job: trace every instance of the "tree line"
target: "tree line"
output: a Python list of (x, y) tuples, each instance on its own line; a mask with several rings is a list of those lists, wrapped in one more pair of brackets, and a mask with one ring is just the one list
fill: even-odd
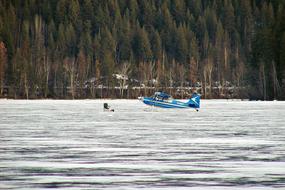
[[(198, 90), (205, 98), (218, 97), (229, 97), (229, 89), (238, 89), (237, 97), (259, 99), (285, 99), (285, 0), (138, 0), (22, 0), (0, 0), (0, 97), (29, 98), (93, 98), (100, 97), (100, 89), (108, 92), (109, 97), (125, 97), (124, 89), (142, 88), (144, 93), (148, 93), (147, 88), (158, 89), (167, 89), (188, 87), (192, 90)], [(119, 95), (113, 95), (117, 86), (121, 89)]]

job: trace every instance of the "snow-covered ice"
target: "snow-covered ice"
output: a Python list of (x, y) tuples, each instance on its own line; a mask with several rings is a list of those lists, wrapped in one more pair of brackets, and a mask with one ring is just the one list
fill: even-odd
[[(227, 190), (238, 189), (262, 190), (273, 189), (285, 189), (285, 102), (276, 101), (272, 102), (261, 102), (214, 100), (201, 100), (201, 111), (189, 110), (177, 110), (147, 107), (137, 100), (0, 100), (0, 189), (46, 189), (50, 188), (71, 189), (178, 189), (223, 189)], [(103, 102), (108, 103), (116, 112), (103, 112)]]

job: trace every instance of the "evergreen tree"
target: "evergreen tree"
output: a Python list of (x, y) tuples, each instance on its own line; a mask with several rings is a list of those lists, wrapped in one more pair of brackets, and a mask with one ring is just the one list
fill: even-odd
[[(102, 84), (111, 86), (117, 84), (112, 82), (115, 69), (122, 68), (123, 63), (129, 63), (132, 77), (141, 79), (143, 84), (157, 87), (175, 86), (175, 83), (184, 86), (187, 78), (191, 85), (203, 82), (211, 86), (213, 82), (221, 87), (216, 94), (226, 97), (229, 87), (238, 84), (242, 90), (244, 86), (250, 86), (248, 96), (262, 99), (285, 98), (285, 60), (284, 55), (285, 7), (284, 1), (263, 0), (241, 1), (233, 0), (202, 0), (165, 0), (161, 1), (151, 0), (145, 1), (131, 0), (123, 1), (112, 0), (108, 1), (86, 0), (14, 1), (0, 0), (0, 39), (2, 55), (2, 62), (0, 68), (1, 92), (5, 83), (9, 88), (9, 96), (22, 97), (46, 97), (50, 95), (63, 98), (68, 96), (77, 97), (86, 97), (90, 91), (92, 97), (96, 97), (95, 82), (88, 93), (84, 89), (79, 94), (76, 89), (78, 83), (85, 89), (84, 82), (89, 81), (96, 75), (96, 85)], [(156, 78), (161, 81), (152, 85), (148, 80)], [(208, 88), (203, 88), (209, 98), (211, 93)], [(112, 96), (115, 91), (107, 91)], [(101, 90), (101, 97), (105, 94)]]
[(148, 35), (144, 28), (140, 28), (140, 26), (137, 26), (137, 34), (134, 36), (133, 45), (134, 52), (135, 54), (139, 60), (140, 61), (146, 61), (151, 60), (152, 56), (151, 48), (149, 40)]
[(152, 42), (151, 45), (151, 50), (153, 53), (153, 58), (156, 60), (161, 60), (162, 56), (162, 46), (160, 36), (158, 32), (156, 30), (153, 34), (151, 41)]
[(180, 25), (177, 30), (176, 49), (176, 54), (175, 59), (180, 63), (185, 64), (187, 59), (188, 50), (187, 41), (186, 43), (186, 38), (185, 34), (186, 28), (181, 25)]

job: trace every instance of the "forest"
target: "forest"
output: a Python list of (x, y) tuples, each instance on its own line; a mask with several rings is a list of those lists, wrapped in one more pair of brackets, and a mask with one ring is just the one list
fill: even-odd
[(285, 100), (285, 0), (0, 0), (0, 98), (20, 98), (31, 99), (40, 98), (69, 99), (90, 98), (135, 98), (139, 95), (149, 95), (155, 91), (161, 90), (170, 93), (176, 97), (184, 98), (195, 91), (201, 94), (203, 98), (243, 98), (255, 100)]

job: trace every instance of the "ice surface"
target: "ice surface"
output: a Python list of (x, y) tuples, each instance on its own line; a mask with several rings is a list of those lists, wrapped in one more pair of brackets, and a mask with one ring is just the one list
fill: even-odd
[[(177, 189), (223, 189), (227, 190), (238, 189), (263, 190), (272, 189), (285, 189), (285, 102), (276, 101), (272, 102), (259, 102), (216, 100), (201, 100), (201, 111), (189, 110), (152, 108), (144, 105), (137, 100), (0, 100), (0, 189), (47, 189), (51, 188), (70, 189)], [(103, 105), (104, 101), (109, 104), (116, 112), (103, 112)]]

